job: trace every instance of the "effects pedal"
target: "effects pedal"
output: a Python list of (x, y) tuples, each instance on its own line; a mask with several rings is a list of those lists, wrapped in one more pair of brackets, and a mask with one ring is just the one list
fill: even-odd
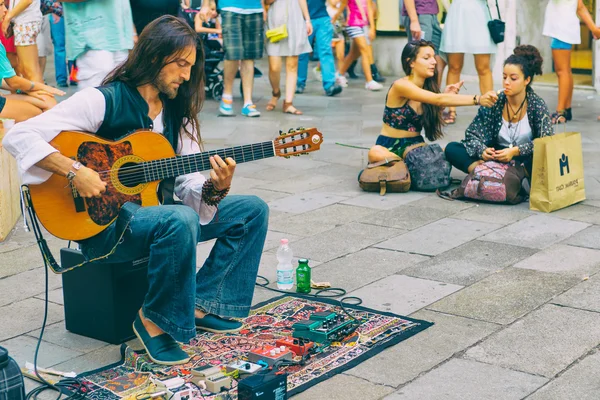
[(253, 375), (239, 381), (238, 386), (238, 400), (287, 400), (287, 374), (277, 374), (271, 371), (270, 373)]
[(317, 312), (310, 315), (309, 319), (296, 322), (292, 326), (293, 331), (292, 336), (295, 338), (304, 339), (318, 343), (328, 344), (336, 341), (340, 341), (355, 331), (360, 325), (359, 321), (349, 318), (344, 315), (339, 315), (334, 312)]
[(281, 347), (279, 346), (284, 346), (288, 348), (297, 356), (303, 356), (308, 353), (310, 349), (314, 347), (314, 342), (305, 339), (299, 338), (290, 337), (286, 337), (276, 341), (276, 346)]
[(205, 386), (207, 390), (213, 393), (218, 393), (224, 390), (228, 390), (231, 388), (232, 380), (230, 376), (225, 376), (219, 367), (207, 365), (195, 368), (191, 370), (192, 374), (191, 382), (200, 387)]
[(248, 360), (254, 363), (256, 363), (261, 360), (267, 363), (269, 367), (273, 367), (274, 364), (279, 361), (293, 361), (293, 355), (292, 351), (288, 348), (284, 346), (280, 346), (276, 347), (275, 346), (265, 345), (265, 346), (251, 350), (248, 354)]
[(253, 374), (263, 369), (261, 366), (248, 361), (239, 360), (226, 366), (226, 372), (229, 373), (236, 371), (240, 371), (239, 372), (240, 377)]

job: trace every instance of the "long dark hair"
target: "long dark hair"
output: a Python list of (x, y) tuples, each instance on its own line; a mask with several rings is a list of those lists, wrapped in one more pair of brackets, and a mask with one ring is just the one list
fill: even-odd
[[(190, 79), (180, 85), (177, 96), (173, 99), (169, 99), (165, 96), (161, 96), (165, 109), (173, 119), (179, 124), (174, 134), (180, 134), (182, 126), (187, 135), (201, 145), (198, 115), (203, 105), (205, 93), (204, 80), (204, 53), (202, 44), (198, 40), (198, 35), (185, 20), (168, 15), (164, 15), (149, 23), (143, 30), (136, 45), (126, 61), (111, 72), (104, 80), (103, 84), (119, 81), (123, 82), (133, 87), (154, 83), (163, 67), (173, 61), (189, 47), (193, 47), (196, 52), (196, 62), (191, 70)], [(191, 124), (191, 131), (188, 130), (188, 124)]]
[[(423, 115), (423, 125), (425, 130), (425, 134), (428, 140), (433, 141), (439, 139), (443, 136), (442, 127), (444, 125), (442, 115), (442, 108), (431, 104), (422, 103)], [(415, 61), (421, 48), (430, 47), (435, 50), (435, 46), (432, 42), (423, 40), (416, 40), (408, 43), (404, 48), (402, 54), (402, 64), (404, 72), (407, 76), (411, 75), (412, 71), (410, 64)], [(425, 79), (423, 89), (436, 93), (440, 93), (440, 89), (438, 83), (438, 73), (436, 68), (433, 76)]]
[(531, 78), (528, 87), (533, 81), (534, 75), (541, 75), (542, 71), (543, 59), (538, 49), (531, 45), (520, 45), (515, 48), (512, 55), (505, 60), (504, 65), (510, 64), (511, 65), (519, 65), (522, 71), (525, 79)]

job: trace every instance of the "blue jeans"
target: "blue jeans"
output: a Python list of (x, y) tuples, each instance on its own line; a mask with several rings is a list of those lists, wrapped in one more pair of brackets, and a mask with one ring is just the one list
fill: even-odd
[[(323, 17), (312, 20), (313, 29), (313, 33), (309, 38), (309, 42), (314, 42), (314, 46), (313, 50), (317, 53), (321, 64), (321, 68), (323, 88), (327, 90), (335, 84), (335, 64), (331, 45), (333, 37), (333, 27), (329, 17)], [(297, 87), (305, 87), (306, 85), (309, 57), (308, 53), (299, 55), (298, 76)]]
[[(200, 225), (198, 215), (192, 208), (182, 205), (165, 205), (138, 209), (115, 252), (102, 262), (116, 262), (131, 261), (149, 256), (148, 271), (149, 288), (142, 309), (145, 316), (178, 341), (187, 342), (196, 335), (194, 312), (195, 308), (226, 317), (246, 317), (249, 313), (261, 256), (267, 231), (269, 209), (265, 202), (256, 196), (240, 196), (230, 195), (221, 201), (216, 217), (208, 225)], [(89, 259), (107, 254), (114, 245), (117, 234), (116, 222), (101, 233), (80, 243), (83, 254)], [(212, 239), (218, 239), (201, 269), (196, 273), (196, 244)]]
[(57, 84), (64, 84), (68, 83), (68, 73), (66, 57), (65, 42), (65, 30), (64, 17), (61, 17), (59, 21), (55, 24), (52, 15), (51, 15), (46, 18), (50, 18), (50, 24), (52, 41), (54, 46), (54, 53), (55, 75)]

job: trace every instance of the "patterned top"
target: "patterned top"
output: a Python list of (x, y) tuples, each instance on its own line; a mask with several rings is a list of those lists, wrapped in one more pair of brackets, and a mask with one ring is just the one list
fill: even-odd
[[(491, 108), (480, 107), (478, 113), (466, 131), (465, 137), (462, 141), (470, 157), (480, 157), (484, 150), (489, 147), (493, 147), (497, 142), (499, 132), (502, 126), (502, 114), (506, 101), (506, 95), (500, 92), (497, 103)], [(553, 135), (553, 129), (548, 109), (543, 99), (536, 94), (530, 87), (527, 87), (527, 115), (531, 126), (534, 139), (547, 136)], [(533, 141), (517, 145), (521, 156), (531, 156), (533, 153)]]
[(387, 106), (387, 95), (386, 98), (383, 118), (382, 122), (395, 129), (419, 133), (423, 130), (422, 120), (422, 116), (418, 114), (415, 110), (406, 103), (403, 106), (394, 108)]

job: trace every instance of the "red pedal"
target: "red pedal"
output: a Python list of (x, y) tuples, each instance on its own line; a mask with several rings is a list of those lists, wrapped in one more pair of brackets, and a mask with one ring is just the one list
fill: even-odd
[(265, 345), (265, 346), (251, 350), (248, 354), (248, 360), (251, 362), (256, 363), (260, 360), (264, 361), (271, 367), (278, 361), (293, 361), (293, 355), (292, 351), (288, 348), (284, 346), (280, 346), (276, 347), (275, 346)]
[(276, 341), (276, 346), (284, 346), (288, 348), (297, 356), (303, 356), (308, 353), (309, 349), (310, 349), (314, 346), (314, 342), (306, 341), (302, 339), (290, 337), (286, 337)]

